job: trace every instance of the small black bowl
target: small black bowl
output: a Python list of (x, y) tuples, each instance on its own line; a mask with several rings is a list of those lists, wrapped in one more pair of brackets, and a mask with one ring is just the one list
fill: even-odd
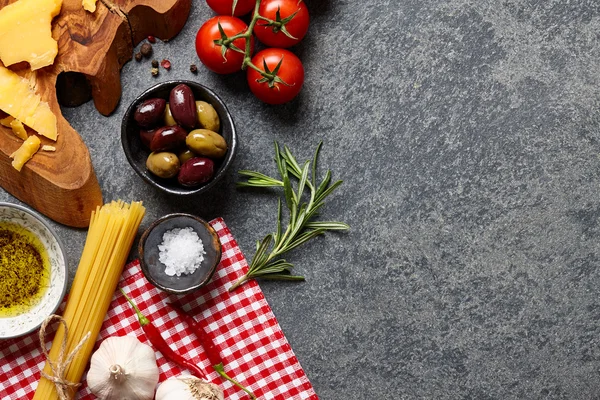
[[(165, 216), (153, 222), (141, 236), (138, 246), (141, 268), (148, 281), (161, 290), (174, 294), (186, 294), (202, 287), (209, 283), (221, 259), (221, 245), (216, 231), (205, 221), (193, 215), (182, 213), (173, 213)], [(179, 276), (168, 276), (165, 272), (165, 265), (159, 261), (159, 246), (163, 241), (163, 234), (167, 231), (176, 228), (186, 228), (191, 227), (198, 235), (202, 242), (206, 253), (200, 266), (193, 274), (183, 274)]]
[[(159, 83), (145, 91), (134, 100), (124, 114), (121, 127), (121, 138), (122, 146), (128, 161), (135, 171), (148, 183), (156, 188), (168, 193), (176, 195), (191, 195), (206, 192), (216, 184), (226, 173), (234, 158), (237, 146), (237, 138), (234, 123), (230, 114), (222, 100), (211, 89), (192, 81), (179, 80)], [(146, 161), (150, 151), (143, 146), (139, 135), (140, 129), (134, 118), (135, 110), (140, 103), (151, 98), (162, 98), (168, 100), (171, 89), (182, 83), (188, 85), (192, 90), (196, 100), (205, 101), (213, 106), (219, 116), (221, 123), (220, 133), (228, 144), (228, 150), (224, 157), (215, 161), (215, 172), (213, 178), (208, 182), (199, 186), (190, 188), (180, 185), (176, 178), (166, 179), (156, 176), (146, 169)]]

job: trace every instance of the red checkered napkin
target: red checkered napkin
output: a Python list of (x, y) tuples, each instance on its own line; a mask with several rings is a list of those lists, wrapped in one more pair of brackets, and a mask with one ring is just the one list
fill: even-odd
[[(206, 371), (208, 380), (221, 386), (224, 390), (226, 399), (248, 399), (247, 395), (229, 382), (224, 380), (212, 369), (201, 344), (190, 328), (165, 303), (175, 300), (184, 305), (185, 310), (196, 318), (214, 339), (222, 357), (226, 373), (247, 387), (260, 399), (304, 399), (319, 400), (256, 282), (251, 281), (230, 294), (227, 290), (249, 267), (237, 244), (223, 220), (219, 218), (210, 222), (219, 235), (223, 251), (222, 260), (210, 284), (197, 292), (181, 297), (172, 296), (158, 290), (147, 281), (141, 272), (137, 260), (126, 266), (120, 285), (162, 332), (164, 337), (169, 344)], [(33, 397), (45, 361), (40, 352), (37, 332), (19, 338), (0, 342), (0, 400), (19, 400)], [(149, 344), (132, 309), (118, 290), (114, 296), (96, 345), (109, 336), (134, 335), (143, 342)], [(190, 371), (183, 370), (156, 352), (161, 381)], [(95, 398), (86, 386), (85, 375), (77, 399), (91, 400)]]

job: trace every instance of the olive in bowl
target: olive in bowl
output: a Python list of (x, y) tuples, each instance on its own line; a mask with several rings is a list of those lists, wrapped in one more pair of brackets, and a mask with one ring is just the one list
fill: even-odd
[(138, 96), (127, 109), (123, 117), (121, 128), (121, 141), (127, 160), (138, 175), (151, 185), (164, 192), (176, 195), (187, 195), (203, 193), (209, 190), (225, 175), (233, 160), (237, 146), (236, 130), (230, 114), (222, 100), (209, 88), (192, 81), (166, 81), (153, 86)]

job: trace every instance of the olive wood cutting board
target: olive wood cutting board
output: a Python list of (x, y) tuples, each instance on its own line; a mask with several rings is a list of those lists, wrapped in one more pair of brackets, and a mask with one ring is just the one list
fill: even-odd
[[(43, 101), (47, 102), (57, 118), (58, 138), (56, 142), (41, 137), (42, 143), (55, 146), (55, 152), (40, 151), (18, 172), (11, 165), (10, 155), (23, 143), (7, 128), (0, 126), (0, 186), (17, 198), (58, 223), (75, 227), (88, 227), (92, 210), (103, 203), (101, 190), (93, 168), (89, 152), (83, 140), (62, 115), (59, 104), (58, 94), (61, 104), (71, 106), (80, 105), (91, 97), (98, 111), (105, 116), (114, 111), (121, 97), (120, 71), (123, 65), (132, 58), (134, 47), (150, 34), (164, 41), (170, 39), (182, 29), (189, 15), (192, 0), (98, 0), (95, 13), (89, 13), (82, 8), (81, 0), (63, 0), (61, 11), (52, 21), (52, 36), (58, 43), (58, 54), (53, 65), (31, 72), (27, 64), (13, 65), (11, 69), (32, 82)], [(0, 0), (0, 9), (9, 4), (17, 0)], [(98, 132), (118, 136), (120, 132)]]

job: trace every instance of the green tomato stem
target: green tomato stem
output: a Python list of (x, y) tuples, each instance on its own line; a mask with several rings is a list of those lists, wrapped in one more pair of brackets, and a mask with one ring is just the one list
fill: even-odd
[(244, 52), (245, 56), (243, 60), (241, 69), (244, 70), (248, 67), (256, 71), (271, 82), (275, 80), (276, 75), (267, 73), (267, 72), (254, 64), (251, 60), (251, 40), (256, 23), (260, 20), (266, 21), (269, 23), (275, 23), (277, 22), (259, 15), (259, 8), (261, 0), (256, 0), (256, 2), (252, 16), (252, 18), (246, 30), (242, 33), (234, 35), (223, 40), (221, 45), (228, 47), (236, 40), (241, 39), (246, 39)]

